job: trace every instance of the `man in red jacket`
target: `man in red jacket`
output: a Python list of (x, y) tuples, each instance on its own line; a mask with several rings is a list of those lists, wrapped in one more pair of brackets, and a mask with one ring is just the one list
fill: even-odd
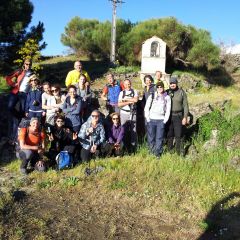
[[(8, 104), (8, 108), (10, 117), (9, 128), (9, 143), (12, 144), (16, 141), (18, 124), (21, 119), (24, 115), (25, 104), (28, 91), (29, 91), (29, 77), (32, 73), (31, 68), (31, 62), (29, 59), (25, 59), (22, 69), (17, 70), (11, 74), (7, 76), (6, 77), (7, 84), (11, 87), (11, 91), (9, 97)], [(16, 106), (19, 102), (19, 111), (16, 110)]]

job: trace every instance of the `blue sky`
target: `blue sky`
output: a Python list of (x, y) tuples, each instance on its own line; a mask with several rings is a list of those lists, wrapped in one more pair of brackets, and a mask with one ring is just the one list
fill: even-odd
[[(176, 18), (184, 24), (190, 24), (198, 28), (206, 29), (211, 33), (213, 41), (217, 43), (223, 41), (226, 43), (232, 43), (236, 44), (240, 43), (240, 32), (238, 26), (240, 22), (240, 0), (181, 0), (124, 0), (125, 2), (117, 8), (117, 17), (133, 22), (142, 21), (153, 18), (160, 18), (172, 16)], [(45, 55), (61, 55), (67, 53), (67, 48), (62, 45), (60, 39), (62, 33), (64, 33), (64, 29), (67, 24), (73, 17), (78, 16), (82, 18), (92, 19), (96, 19), (100, 21), (111, 20), (112, 16), (112, 3), (108, 0), (31, 0), (34, 6), (34, 13), (33, 13), (31, 25), (35, 25), (41, 20), (44, 24), (45, 28), (44, 39), (48, 45), (46, 49), (41, 52)]]

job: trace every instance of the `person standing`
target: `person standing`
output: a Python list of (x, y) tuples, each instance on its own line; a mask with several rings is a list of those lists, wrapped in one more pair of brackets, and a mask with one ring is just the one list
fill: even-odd
[(162, 72), (160, 71), (156, 71), (155, 76), (155, 78), (154, 83), (157, 84), (159, 82), (163, 82), (164, 86), (165, 91), (166, 90), (169, 89), (169, 82), (164, 78), (163, 77)]
[(61, 95), (61, 90), (60, 85), (56, 84), (53, 84), (51, 87), (51, 91), (52, 95), (47, 99), (47, 104), (45, 105), (46, 111), (46, 121), (47, 125), (54, 125), (54, 119), (61, 111), (62, 104), (63, 104), (65, 100), (65, 96), (63, 95)]
[(127, 150), (130, 152), (135, 152), (137, 144), (136, 122), (136, 115), (137, 113), (136, 104), (138, 101), (138, 95), (137, 91), (131, 88), (131, 81), (127, 79), (124, 82), (124, 90), (120, 92), (118, 100), (118, 105), (120, 108), (120, 114), (121, 124), (125, 127), (124, 145), (130, 148)]
[(71, 85), (69, 86), (68, 87), (68, 95), (65, 100), (62, 106), (62, 110), (65, 115), (65, 123), (66, 127), (70, 128), (74, 133), (78, 133), (80, 129), (81, 125), (81, 121), (80, 114), (82, 106), (82, 102), (81, 98), (76, 94), (77, 90), (76, 86), (72, 85)]
[(183, 152), (183, 142), (184, 130), (187, 123), (187, 119), (189, 111), (187, 96), (184, 90), (183, 89), (178, 87), (178, 81), (176, 77), (171, 77), (170, 80), (170, 87), (168, 91), (167, 91), (169, 96), (171, 97), (172, 102), (171, 113), (170, 118), (167, 124), (167, 142), (168, 150), (170, 151), (174, 149), (174, 137), (175, 139), (175, 145), (176, 151), (179, 155), (184, 153)]
[[(29, 59), (25, 59), (24, 62), (22, 69), (20, 69), (7, 76), (6, 75), (6, 80), (7, 84), (11, 87), (11, 91), (9, 96), (8, 105), (8, 109), (10, 117), (9, 125), (8, 127), (9, 131), (8, 132), (9, 142), (11, 145), (15, 143), (17, 139), (17, 133), (18, 125), (22, 117), (24, 117), (25, 109), (25, 104), (27, 96), (27, 92), (28, 93), (30, 89), (29, 82), (29, 77), (32, 73), (31, 66), (31, 60)], [(16, 110), (16, 106), (19, 102), (19, 111)]]
[(29, 80), (31, 88), (27, 95), (27, 98), (25, 106), (25, 116), (30, 119), (33, 117), (37, 117), (41, 121), (43, 116), (46, 114), (42, 108), (42, 92), (40, 87), (40, 83), (38, 77), (34, 74), (30, 76)]
[(121, 87), (119, 82), (114, 79), (114, 75), (111, 73), (107, 75), (107, 80), (108, 82), (103, 89), (102, 93), (101, 98), (106, 101), (106, 107), (109, 113), (110, 114), (114, 112), (119, 112), (118, 103), (118, 99), (119, 95), (122, 90), (122, 87)]
[(81, 98), (82, 102), (82, 106), (81, 115), (83, 121), (87, 120), (91, 112), (90, 113), (91, 105), (91, 101), (92, 93), (90, 87), (90, 86), (87, 82), (86, 76), (83, 74), (81, 74), (79, 80), (78, 84), (76, 84), (77, 89), (77, 93)]
[(85, 75), (87, 80), (87, 84), (90, 85), (90, 78), (88, 74), (85, 70), (82, 69), (82, 63), (80, 61), (76, 61), (74, 64), (74, 70), (72, 70), (68, 73), (66, 78), (65, 83), (67, 87), (70, 85), (76, 85), (79, 81), (80, 75), (83, 74)]
[(171, 109), (171, 100), (170, 98), (164, 90), (164, 83), (160, 82), (156, 84), (156, 92), (152, 95), (149, 96), (146, 103), (144, 111), (146, 120), (148, 123), (148, 127), (147, 136), (149, 148), (152, 153), (158, 158), (160, 157), (163, 151), (163, 142), (165, 129), (165, 125), (167, 122), (169, 118)]

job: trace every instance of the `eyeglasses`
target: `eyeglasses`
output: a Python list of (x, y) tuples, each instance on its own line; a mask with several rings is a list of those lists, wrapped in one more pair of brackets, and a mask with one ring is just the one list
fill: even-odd
[(119, 118), (112, 118), (112, 120), (119, 120)]
[(57, 120), (56, 122), (61, 123), (65, 122), (62, 120)]
[(92, 117), (97, 118), (100, 116), (98, 115), (91, 115)]
[(52, 89), (51, 92), (58, 92), (58, 89)]

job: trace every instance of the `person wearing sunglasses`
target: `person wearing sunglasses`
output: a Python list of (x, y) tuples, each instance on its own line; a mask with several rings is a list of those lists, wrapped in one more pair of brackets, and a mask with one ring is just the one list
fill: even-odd
[(54, 125), (54, 118), (57, 114), (61, 112), (61, 108), (64, 102), (65, 98), (65, 96), (60, 94), (61, 90), (60, 86), (57, 84), (53, 84), (51, 87), (51, 94), (49, 98), (47, 100), (46, 109), (46, 125)]
[(151, 153), (155, 155), (159, 159), (163, 151), (163, 141), (164, 137), (165, 125), (167, 122), (169, 118), (171, 109), (171, 100), (170, 98), (164, 90), (164, 83), (160, 82), (156, 84), (156, 90), (154, 94), (155, 95), (150, 95), (147, 100), (144, 110), (145, 114), (145, 117), (148, 123), (148, 127), (149, 129), (147, 133), (148, 142), (148, 146)]
[(108, 129), (107, 133), (108, 139), (105, 149), (106, 149), (106, 154), (109, 156), (113, 156), (111, 155), (118, 156), (122, 156), (123, 152), (123, 146), (124, 148), (123, 139), (125, 131), (124, 126), (121, 125), (120, 117), (119, 113), (115, 112), (110, 115), (112, 122), (111, 126), (108, 127)]
[(99, 152), (105, 142), (105, 132), (104, 128), (102, 124), (99, 120), (100, 116), (100, 112), (98, 110), (94, 110), (88, 120), (82, 125), (78, 136), (81, 144), (82, 145), (81, 154), (81, 160), (84, 162), (88, 161), (94, 156), (98, 156)]
[[(25, 59), (22, 68), (15, 71), (6, 77), (6, 81), (7, 83), (11, 88), (8, 101), (9, 122), (8, 129), (9, 144), (13, 145), (17, 140), (17, 133), (18, 125), (25, 113), (25, 106), (27, 95), (30, 89), (29, 81), (29, 77), (32, 73), (31, 66), (31, 60), (29, 59)], [(16, 106), (18, 102), (19, 104), (19, 110), (16, 110)]]
[(68, 128), (65, 127), (65, 118), (63, 115), (57, 114), (54, 118), (54, 126), (48, 126), (46, 131), (50, 142), (51, 144), (49, 150), (48, 156), (51, 161), (51, 165), (56, 165), (56, 158), (57, 154), (61, 151), (68, 151), (69, 154), (73, 156), (74, 155), (77, 144), (77, 134), (73, 132)]
[(45, 112), (42, 108), (42, 92), (40, 86), (40, 82), (38, 78), (34, 73), (33, 75), (31, 75), (29, 79), (30, 83), (31, 89), (27, 95), (27, 98), (25, 108), (25, 116), (30, 119), (33, 117), (36, 117), (40, 119), (41, 121), (42, 116), (45, 116)]

